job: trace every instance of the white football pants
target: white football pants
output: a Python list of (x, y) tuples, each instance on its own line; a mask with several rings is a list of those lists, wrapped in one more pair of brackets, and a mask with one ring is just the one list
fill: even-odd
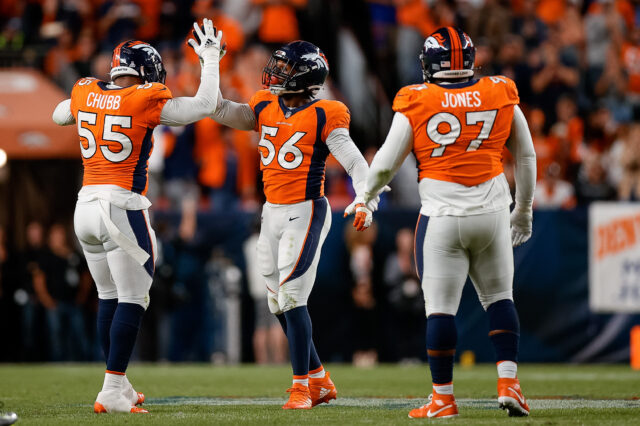
[(427, 316), (437, 313), (455, 315), (458, 309), (464, 284), (468, 275), (472, 280), (480, 301), (485, 310), (492, 304), (503, 299), (513, 299), (512, 290), (514, 267), (510, 231), (510, 219), (509, 208), (497, 212), (470, 216), (442, 216), (434, 217), (420, 216), (416, 228), (415, 250), (418, 273), (422, 283)]
[(138, 304), (146, 309), (149, 303), (149, 291), (152, 282), (157, 250), (155, 233), (150, 225), (147, 210), (125, 210), (105, 201), (77, 202), (74, 218), (75, 233), (80, 242), (100, 299), (117, 299), (121, 302)]
[(331, 226), (331, 211), (327, 198), (321, 198), (316, 200), (287, 205), (265, 203), (262, 212), (262, 222), (260, 234), (257, 244), (257, 259), (260, 271), (266, 282), (269, 308), (272, 313), (278, 314), (306, 304), (314, 283), (322, 246)]

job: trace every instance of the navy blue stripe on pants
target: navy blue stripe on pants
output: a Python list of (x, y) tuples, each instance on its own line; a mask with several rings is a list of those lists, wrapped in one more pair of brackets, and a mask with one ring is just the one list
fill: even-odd
[(127, 210), (127, 214), (128, 220), (136, 238), (138, 245), (150, 255), (150, 257), (144, 265), (145, 269), (150, 276), (153, 277), (154, 271), (154, 256), (150, 233), (147, 224), (143, 210)]
[(325, 223), (328, 206), (327, 199), (323, 197), (312, 201), (312, 207), (313, 211), (311, 221), (304, 244), (303, 248), (293, 271), (280, 285), (297, 278), (301, 276), (309, 269), (312, 264), (318, 248), (323, 228)]
[(414, 242), (414, 256), (415, 254), (414, 260), (416, 265), (416, 269), (419, 280), (422, 282), (423, 271), (424, 263), (424, 243), (429, 220), (429, 217), (424, 215), (420, 215), (417, 222), (415, 231)]

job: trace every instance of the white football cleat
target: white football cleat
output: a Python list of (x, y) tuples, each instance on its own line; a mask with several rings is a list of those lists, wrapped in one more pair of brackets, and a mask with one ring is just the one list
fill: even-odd
[(123, 382), (122, 395), (130, 401), (132, 405), (140, 405), (144, 403), (145, 399), (145, 395), (141, 392), (136, 392), (131, 384), (128, 380), (127, 376), (125, 374)]
[(111, 391), (101, 391), (97, 396), (94, 406), (94, 413), (113, 413), (117, 412), (130, 413), (148, 413), (148, 411), (134, 405), (119, 391), (109, 390)]

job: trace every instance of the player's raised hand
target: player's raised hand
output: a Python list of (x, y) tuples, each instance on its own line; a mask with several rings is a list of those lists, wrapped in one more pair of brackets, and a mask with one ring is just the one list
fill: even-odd
[(363, 231), (369, 228), (372, 222), (372, 211), (368, 208), (366, 206), (362, 198), (357, 196), (356, 199), (345, 209), (344, 213), (344, 217), (355, 214), (353, 225), (357, 231)]
[(521, 207), (516, 204), (514, 210), (512, 211), (510, 220), (511, 224), (512, 244), (514, 248), (526, 242), (530, 237), (532, 233), (532, 211), (531, 207)]
[(192, 47), (201, 60), (203, 60), (207, 57), (211, 57), (214, 55), (219, 54), (218, 59), (222, 58), (226, 52), (226, 44), (222, 44), (222, 31), (216, 29), (210, 19), (204, 18), (203, 21), (202, 27), (198, 25), (198, 22), (194, 22), (193, 26), (194, 28), (192, 32), (195, 39), (190, 38), (187, 43)]
[[(377, 211), (378, 209), (379, 204), (380, 200), (380, 196), (382, 193), (391, 191), (391, 188), (387, 185), (384, 186), (384, 187), (380, 189), (377, 193), (371, 200), (366, 203), (366, 207), (373, 212)], [(368, 198), (365, 195), (365, 199)]]

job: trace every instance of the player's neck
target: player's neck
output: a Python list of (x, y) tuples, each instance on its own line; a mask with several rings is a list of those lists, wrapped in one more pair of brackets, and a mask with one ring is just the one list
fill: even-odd
[(133, 76), (126, 75), (117, 77), (113, 80), (113, 84), (114, 84), (122, 88), (127, 87), (134, 85), (139, 85), (143, 83), (142, 79), (138, 77), (134, 76)]
[(312, 99), (308, 95), (298, 94), (291, 94), (287, 95), (284, 95), (281, 97), (283, 102), (286, 107), (291, 108), (297, 108), (302, 106), (312, 101)]

